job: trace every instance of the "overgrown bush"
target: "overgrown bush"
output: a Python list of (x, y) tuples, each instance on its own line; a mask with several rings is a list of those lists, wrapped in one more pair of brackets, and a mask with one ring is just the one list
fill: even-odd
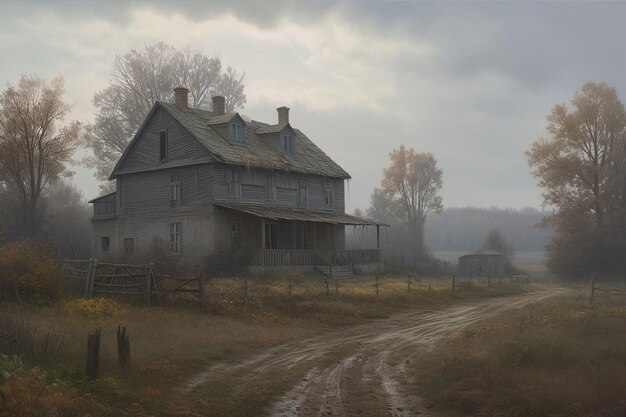
[(50, 364), (55, 362), (63, 352), (65, 345), (64, 339), (62, 335), (49, 332), (42, 328), (41, 324), (37, 321), (21, 318), (14, 315), (5, 314), (0, 317), (0, 354), (4, 353), (11, 357), (17, 355), (21, 358), (30, 362), (40, 364)]
[(27, 300), (37, 302), (48, 302), (59, 297), (62, 289), (62, 268), (57, 262), (57, 254), (51, 245), (42, 240), (33, 239), (16, 241), (0, 246), (0, 288), (7, 298), (11, 297), (17, 301)]
[(235, 250), (217, 249), (209, 255), (205, 257), (204, 270), (205, 273), (212, 277), (240, 276), (244, 276), (248, 274), (248, 267), (254, 262), (254, 250), (243, 248), (239, 250)]

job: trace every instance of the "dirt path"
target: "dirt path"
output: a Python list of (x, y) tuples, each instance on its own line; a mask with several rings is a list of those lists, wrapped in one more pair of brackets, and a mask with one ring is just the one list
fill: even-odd
[(216, 372), (243, 372), (243, 378), (253, 378), (266, 370), (306, 365), (308, 370), (302, 379), (272, 405), (267, 413), (271, 416), (425, 416), (433, 415), (424, 406), (419, 397), (403, 389), (410, 377), (406, 372), (407, 365), (433, 346), (436, 341), (474, 322), (488, 318), (504, 310), (524, 306), (564, 292), (556, 287), (520, 296), (488, 299), (475, 303), (436, 309), (412, 311), (296, 343), (281, 345), (240, 364), (218, 364), (193, 377), (183, 388), (182, 392), (190, 392), (210, 378)]

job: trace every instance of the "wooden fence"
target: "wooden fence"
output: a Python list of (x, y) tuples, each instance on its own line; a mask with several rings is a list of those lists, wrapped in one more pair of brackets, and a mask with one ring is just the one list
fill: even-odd
[(594, 277), (591, 282), (591, 291), (589, 303), (592, 304), (596, 301), (598, 296), (602, 296), (606, 300), (612, 301), (616, 301), (620, 303), (626, 303), (626, 288), (614, 288), (600, 287), (597, 282), (596, 278)]
[(61, 260), (66, 285), (72, 290), (79, 292), (85, 297), (90, 298), (101, 294), (127, 296), (141, 296), (150, 301), (155, 300), (160, 302), (163, 297), (175, 293), (195, 293), (200, 299), (202, 295), (202, 279), (200, 275), (192, 278), (167, 275), (156, 272), (152, 264), (142, 264), (138, 265), (105, 263), (99, 262), (95, 259), (87, 260)]

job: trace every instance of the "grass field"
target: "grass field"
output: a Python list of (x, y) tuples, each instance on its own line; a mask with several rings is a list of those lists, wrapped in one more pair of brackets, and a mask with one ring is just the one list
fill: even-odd
[[(119, 415), (120, 410), (131, 410), (131, 415), (170, 414), (165, 405), (175, 402), (181, 410), (189, 405), (174, 399), (180, 383), (199, 369), (223, 360), (238, 360), (285, 342), (309, 337), (334, 328), (350, 325), (413, 308), (516, 293), (527, 291), (530, 287), (510, 285), (488, 287), (477, 282), (464, 290), (451, 292), (450, 278), (413, 280), (409, 291), (406, 277), (385, 277), (378, 280), (378, 297), (374, 277), (328, 283), (293, 273), (270, 279), (245, 280), (239, 279), (214, 279), (205, 287), (205, 304), (200, 309), (197, 299), (176, 299), (163, 306), (151, 306), (108, 299), (66, 299), (46, 307), (15, 304), (0, 307), (0, 324), (4, 332), (12, 330), (20, 340), (19, 352), (23, 363), (5, 356), (0, 362), (1, 385), (0, 416), (81, 415), (88, 411), (91, 416)], [(87, 333), (102, 327), (100, 377), (93, 382), (85, 378), (84, 369)], [(119, 325), (128, 325), (131, 348), (131, 372), (118, 372), (116, 365), (116, 330)], [(226, 380), (217, 386), (205, 387), (206, 392), (224, 404), (236, 407), (240, 398)], [(280, 391), (287, 375), (268, 379), (267, 389)], [(263, 397), (263, 393), (251, 393), (251, 404)], [(228, 406), (222, 412), (213, 415), (229, 415)], [(8, 354), (8, 346), (0, 344), (0, 349)]]
[(444, 341), (414, 364), (414, 370), (420, 383), (413, 389), (428, 400), (431, 405), (448, 413), (481, 416), (545, 416), (549, 415), (572, 416), (624, 416), (626, 411), (626, 300), (599, 300), (590, 307), (588, 289), (584, 288), (573, 294), (505, 313), (491, 320), (477, 324)]

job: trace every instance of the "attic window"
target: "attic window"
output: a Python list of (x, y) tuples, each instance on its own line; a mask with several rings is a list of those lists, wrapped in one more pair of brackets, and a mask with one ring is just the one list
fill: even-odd
[(162, 131), (160, 132), (159, 145), (159, 149), (160, 161), (163, 162), (167, 160), (167, 147), (168, 136), (167, 131)]
[(243, 125), (236, 123), (234, 123), (230, 125), (230, 130), (231, 140), (236, 143), (243, 144), (244, 141), (243, 136)]
[(292, 153), (294, 152), (294, 140), (293, 135), (289, 134), (284, 134), (282, 137), (282, 148), (283, 152), (287, 152)]

